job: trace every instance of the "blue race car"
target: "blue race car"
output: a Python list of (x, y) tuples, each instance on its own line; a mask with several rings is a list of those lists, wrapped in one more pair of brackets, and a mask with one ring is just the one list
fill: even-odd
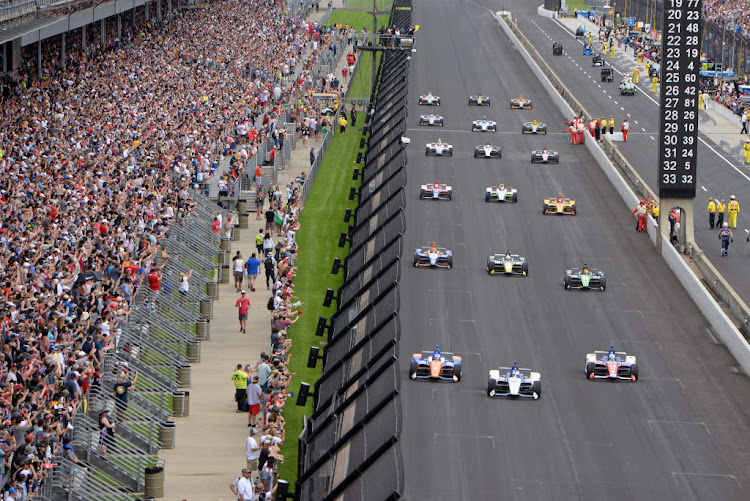
[(421, 248), (415, 249), (413, 260), (414, 267), (429, 267), (452, 268), (453, 262), (453, 256), (452, 251), (442, 248), (437, 247), (434, 241), (431, 246), (426, 246)]
[(582, 55), (586, 56), (595, 54), (594, 53), (592, 47), (588, 44), (584, 44), (583, 49)]
[(409, 377), (413, 379), (447, 380), (457, 382), (461, 380), (462, 370), (462, 357), (447, 352), (442, 353), (437, 345), (433, 352), (425, 351), (418, 353), (412, 355), (412, 359), (410, 364)]

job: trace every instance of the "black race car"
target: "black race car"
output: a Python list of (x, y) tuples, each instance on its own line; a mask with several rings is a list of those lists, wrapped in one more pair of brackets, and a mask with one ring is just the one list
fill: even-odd
[(552, 46), (553, 51), (553, 55), (563, 55), (563, 47), (562, 43), (558, 42), (553, 42), (553, 48)]

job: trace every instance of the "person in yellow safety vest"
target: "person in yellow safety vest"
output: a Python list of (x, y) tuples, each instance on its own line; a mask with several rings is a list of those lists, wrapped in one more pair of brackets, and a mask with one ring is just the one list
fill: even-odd
[(744, 159), (744, 163), (749, 165), (750, 161), (750, 139), (749, 137), (743, 147)]
[(659, 81), (659, 79), (655, 74), (652, 79), (652, 93), (656, 93), (657, 91), (657, 85)]
[(614, 120), (613, 116), (611, 115), (609, 119), (608, 126), (609, 124), (609, 134), (614, 134), (615, 121)]
[(610, 49), (610, 58), (614, 59), (615, 55), (615, 47), (614, 43), (612, 43)]
[(639, 82), (640, 70), (637, 66), (633, 71), (633, 80), (635, 84), (638, 84)]
[(740, 211), (740, 207), (734, 195), (731, 195), (729, 204), (728, 208), (729, 216), (729, 220), (728, 220), (730, 227), (735, 228), (737, 227), (737, 216)]
[(717, 205), (716, 209), (717, 215), (718, 213), (716, 226), (719, 227), (723, 226), (724, 217), (726, 206), (725, 201), (722, 199)]
[(650, 75), (650, 71), (651, 63), (650, 61), (647, 61), (645, 67), (645, 71), (646, 75)]
[(590, 31), (588, 34), (588, 42), (590, 46), (592, 43), (592, 35)]
[(703, 110), (703, 93), (699, 93), (698, 96), (698, 100), (699, 110)]
[(715, 220), (716, 204), (713, 199), (714, 198), (709, 198), (709, 202), (707, 208), (709, 219), (709, 224), (711, 229), (714, 229), (715, 225)]
[(652, 202), (650, 208), (651, 215), (658, 221), (659, 213), (659, 205), (654, 202)]

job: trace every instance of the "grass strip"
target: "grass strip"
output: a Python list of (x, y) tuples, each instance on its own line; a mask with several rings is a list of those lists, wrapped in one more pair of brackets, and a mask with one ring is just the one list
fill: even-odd
[[(322, 305), (327, 287), (336, 291), (343, 283), (343, 273), (335, 275), (330, 274), (335, 256), (344, 259), (348, 254), (348, 247), (338, 248), (339, 234), (347, 231), (348, 223), (343, 222), (345, 208), (355, 208), (355, 202), (348, 200), (349, 187), (358, 184), (351, 179), (364, 121), (361, 115), (356, 128), (349, 127), (347, 133), (343, 135), (336, 132), (325, 155), (305, 204), (300, 220), (301, 228), (296, 237), (300, 250), (296, 265), (299, 271), (295, 281), (295, 294), (303, 303), (304, 312), (289, 332), (294, 344), (290, 350), (289, 371), (295, 374), (290, 388), (297, 393), (300, 381), (312, 384), (322, 375), (321, 363), (313, 370), (306, 366), (310, 346), (325, 346), (325, 339), (314, 336), (319, 316), (330, 318), (335, 312), (334, 306), (325, 309)], [(285, 422), (285, 440), (281, 450), (285, 462), (279, 466), (279, 476), (294, 486), (298, 472), (299, 437), (303, 426), (303, 415), (311, 416), (313, 410), (311, 397), (304, 407), (296, 406), (296, 396), (287, 402), (283, 411)], [(350, 83), (349, 97), (370, 96), (371, 79), (369, 70), (372, 52), (362, 50), (358, 71)], [(334, 11), (328, 23), (348, 24), (356, 26), (372, 26), (372, 16), (363, 12)], [(379, 25), (385, 25), (389, 19), (388, 15), (378, 16)], [(380, 0), (377, 8), (392, 2)], [(356, 8), (354, 2), (360, 0), (350, 0), (350, 8)], [(376, 54), (378, 64), (380, 54)]]

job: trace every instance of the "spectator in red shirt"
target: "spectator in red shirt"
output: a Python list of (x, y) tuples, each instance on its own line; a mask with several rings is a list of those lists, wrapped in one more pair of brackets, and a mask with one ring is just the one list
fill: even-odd
[(221, 223), (217, 217), (213, 222), (211, 226), (212, 229), (214, 233), (219, 234), (221, 229)]
[(239, 308), (239, 316), (240, 332), (246, 333), (246, 325), (247, 321), (250, 302), (249, 298), (246, 297), (246, 291), (242, 289), (241, 293), (241, 297), (237, 299), (235, 306)]
[(161, 287), (160, 280), (162, 276), (161, 271), (156, 268), (152, 268), (147, 278), (148, 280), (148, 285), (150, 290), (157, 292), (159, 291)]

